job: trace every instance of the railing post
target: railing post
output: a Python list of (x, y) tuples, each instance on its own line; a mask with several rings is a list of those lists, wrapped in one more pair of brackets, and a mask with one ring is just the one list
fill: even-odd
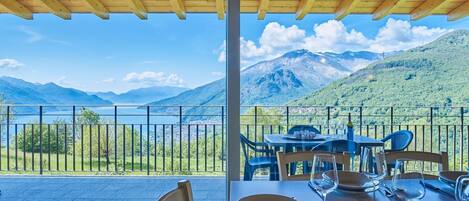
[[(150, 173), (150, 142), (150, 106), (147, 106), (147, 112), (146, 116), (147, 124), (147, 175), (151, 174)], [(156, 146), (156, 145), (157, 144), (153, 145)]]
[(361, 105), (359, 108), (359, 125), (360, 135), (364, 134), (362, 133), (363, 119), (362, 120), (363, 114), (363, 108)]
[(460, 159), (461, 163), (460, 165), (462, 170), (462, 168), (464, 159), (464, 144), (463, 146), (464, 140), (464, 107), (461, 107), (460, 110), (461, 118), (460, 116), (461, 120), (461, 142), (460, 146), (462, 150), (460, 150), (461, 155)]
[[(39, 106), (39, 142), (40, 160), (40, 175), (44, 174), (43, 173), (43, 158), (42, 151), (43, 153), (42, 141), (43, 135), (42, 131), (43, 121), (43, 106)], [(34, 152), (34, 149), (33, 150)]]
[(179, 171), (182, 171), (182, 129), (183, 131), (182, 126), (183, 126), (182, 119), (183, 121), (182, 116), (182, 106), (179, 106)]
[(118, 172), (117, 161), (117, 140), (118, 142), (117, 135), (117, 106), (114, 106), (114, 162), (115, 168), (114, 168), (116, 173)]
[(221, 137), (222, 151), (221, 149), (222, 153), (222, 157), (221, 155), (222, 161), (222, 171), (224, 171), (224, 162), (225, 156), (224, 156), (225, 151), (224, 140), (224, 115), (225, 117), (224, 112), (224, 106), (221, 106), (221, 116), (222, 114), (221, 123)]
[(289, 106), (286, 106), (286, 114), (287, 128), (287, 133), (289, 128), (290, 123), (289, 118)]

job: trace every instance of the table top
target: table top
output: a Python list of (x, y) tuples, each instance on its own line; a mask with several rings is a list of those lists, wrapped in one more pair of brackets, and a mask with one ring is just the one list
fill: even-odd
[[(271, 146), (284, 146), (288, 145), (293, 146), (314, 146), (325, 142), (328, 140), (334, 139), (330, 136), (325, 135), (321, 135), (325, 137), (325, 140), (297, 140), (284, 138), (285, 134), (266, 134), (264, 137), (264, 141)], [(365, 136), (355, 135), (354, 137), (354, 141), (362, 146), (381, 146), (384, 144), (381, 141), (376, 139), (367, 137)]]
[[(231, 181), (230, 198), (231, 201), (237, 201), (241, 198), (252, 195), (259, 194), (278, 194), (290, 197), (294, 197), (297, 201), (322, 201), (321, 197), (317, 194), (308, 186), (307, 181)], [(333, 201), (337, 200), (344, 201), (357, 201), (376, 200), (381, 201), (395, 200), (395, 198), (389, 198), (379, 191), (366, 194), (367, 193), (348, 193), (337, 191), (335, 191), (327, 195), (327, 201)], [(422, 200), (443, 201), (451, 201), (456, 200), (452, 197), (427, 188), (425, 196)]]

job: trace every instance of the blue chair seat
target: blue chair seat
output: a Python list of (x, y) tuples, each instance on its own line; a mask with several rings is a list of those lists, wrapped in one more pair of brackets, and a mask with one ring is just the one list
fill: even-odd
[(274, 164), (277, 164), (276, 158), (274, 157), (254, 157), (256, 158), (252, 158), (247, 162), (251, 165), (254, 166), (258, 166), (263, 168), (268, 167), (269, 167)]

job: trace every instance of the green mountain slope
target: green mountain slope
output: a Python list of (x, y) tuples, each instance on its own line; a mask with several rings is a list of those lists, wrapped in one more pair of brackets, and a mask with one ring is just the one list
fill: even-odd
[(363, 69), (356, 72), (345, 78), (335, 81), (328, 86), (305, 97), (296, 100), (289, 103), (296, 105), (327, 105), (331, 106), (338, 105), (389, 106), (452, 106), (469, 105), (469, 30), (458, 30), (445, 35), (426, 45), (403, 52), (374, 63)]

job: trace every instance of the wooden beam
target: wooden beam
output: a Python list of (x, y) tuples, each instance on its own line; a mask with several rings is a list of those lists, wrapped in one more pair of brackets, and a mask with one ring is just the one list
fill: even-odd
[(448, 21), (454, 21), (460, 19), (464, 17), (469, 16), (469, 0), (468, 0), (457, 7), (448, 13)]
[(186, 19), (186, 15), (185, 7), (183, 1), (184, 0), (170, 0), (170, 3), (174, 12), (175, 12), (179, 19), (183, 20)]
[(267, 12), (269, 8), (270, 0), (260, 0), (260, 3), (258, 9), (258, 18), (259, 20), (263, 20), (264, 19)]
[(33, 19), (33, 15), (31, 11), (26, 7), (20, 3), (16, 0), (0, 0), (0, 5), (2, 5), (11, 13), (17, 16), (21, 17), (25, 19), (31, 20)]
[(71, 19), (71, 15), (70, 10), (63, 5), (60, 1), (56, 0), (40, 0), (52, 13), (61, 18), (65, 20), (69, 20)]
[(432, 14), (433, 11), (439, 6), (443, 4), (446, 0), (426, 0), (416, 8), (410, 13), (412, 21), (413, 20), (417, 20), (425, 17)]
[(222, 20), (224, 19), (225, 9), (225, 0), (216, 0), (216, 10), (218, 18), (218, 19)]
[(142, 1), (143, 0), (129, 0), (129, 6), (133, 11), (134, 14), (140, 18), (140, 19), (145, 20), (147, 19), (147, 10), (144, 5)]
[(303, 19), (309, 12), (311, 9), (315, 1), (316, 0), (301, 0), (296, 12), (296, 19), (299, 20)]
[(340, 4), (336, 10), (336, 20), (340, 20), (347, 16), (347, 15), (351, 13), (351, 10), (353, 10), (359, 1), (360, 0), (342, 0)]
[(383, 1), (373, 13), (373, 20), (379, 20), (385, 17), (391, 13), (392, 13), (393, 8), (395, 8), (399, 1), (400, 0), (383, 0)]
[(89, 6), (91, 8), (91, 12), (98, 16), (99, 17), (103, 19), (109, 19), (109, 13), (107, 9), (105, 7), (101, 2), (100, 0), (85, 0), (85, 1)]

